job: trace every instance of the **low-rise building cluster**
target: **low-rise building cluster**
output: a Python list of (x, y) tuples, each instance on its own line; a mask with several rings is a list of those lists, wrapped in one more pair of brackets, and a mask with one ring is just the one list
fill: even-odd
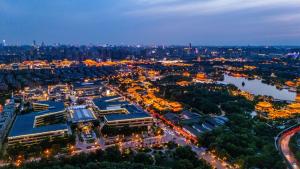
[[(120, 96), (112, 94), (108, 89), (104, 91), (103, 86), (100, 82), (84, 82), (82, 83), (75, 83), (71, 85), (52, 85), (47, 87), (34, 89), (28, 89), (20, 92), (30, 105), (28, 108), (29, 112), (22, 114), (16, 116), (14, 107), (15, 107), (13, 100), (4, 106), (4, 111), (1, 115), (1, 136), (2, 140), (7, 136), (8, 147), (25, 146), (34, 146), (46, 140), (50, 142), (59, 139), (66, 139), (71, 135), (77, 135), (79, 139), (87, 144), (99, 141), (99, 137), (103, 128), (117, 129), (125, 127), (130, 128), (143, 128), (150, 129), (154, 122), (150, 115), (140, 108), (126, 101)], [(81, 99), (84, 98), (82, 103)], [(10, 123), (12, 127), (10, 128)]]

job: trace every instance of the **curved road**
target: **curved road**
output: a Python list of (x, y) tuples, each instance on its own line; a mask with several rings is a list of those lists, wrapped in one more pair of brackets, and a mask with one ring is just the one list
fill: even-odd
[(282, 134), (278, 141), (278, 146), (279, 150), (284, 157), (287, 162), (288, 162), (289, 166), (289, 168), (294, 169), (300, 169), (300, 164), (295, 157), (295, 156), (292, 152), (289, 147), (289, 143), (292, 136), (296, 134), (296, 133), (300, 131), (300, 126), (297, 127), (292, 129), (291, 129), (287, 131)]

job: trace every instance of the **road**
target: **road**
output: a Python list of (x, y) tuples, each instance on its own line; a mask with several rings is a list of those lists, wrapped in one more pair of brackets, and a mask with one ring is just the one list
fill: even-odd
[[(233, 169), (238, 168), (231, 165), (215, 156), (212, 152), (207, 152), (205, 148), (201, 147), (200, 148), (194, 144), (189, 141), (190, 137), (189, 136), (187, 140), (182, 134), (185, 134), (179, 132), (165, 124), (162, 120), (153, 116), (158, 122), (159, 127), (163, 129), (166, 134), (167, 132), (167, 139), (169, 139), (182, 146), (183, 146), (187, 145), (191, 147), (193, 151), (197, 154), (199, 158), (204, 160), (215, 168), (218, 169)], [(122, 96), (128, 101), (132, 103), (138, 107), (138, 108), (142, 109), (152, 115), (153, 115), (153, 113), (149, 113), (147, 110), (143, 109), (143, 107), (125, 96), (115, 88), (112, 86), (107, 85), (106, 87), (113, 91), (119, 95)]]
[(279, 137), (278, 145), (279, 149), (286, 160), (289, 164), (289, 168), (296, 169), (300, 169), (300, 165), (295, 156), (292, 152), (289, 147), (289, 143), (292, 136), (296, 134), (296, 133), (300, 131), (300, 127), (296, 127), (282, 134), (280, 138)]
[(181, 146), (190, 146), (192, 149), (197, 155), (199, 159), (203, 159), (204, 160), (214, 167), (218, 169), (235, 168), (231, 166), (224, 161), (220, 159), (219, 159), (213, 154), (209, 152), (207, 152), (205, 148), (201, 147), (199, 147), (186, 140), (185, 138), (174, 131), (174, 130), (163, 124), (160, 124), (160, 126), (164, 131), (169, 139), (168, 140), (173, 141)]

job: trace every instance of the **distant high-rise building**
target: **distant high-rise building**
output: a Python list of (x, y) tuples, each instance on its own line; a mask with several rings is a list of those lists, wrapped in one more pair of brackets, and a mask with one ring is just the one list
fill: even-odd
[(3, 46), (6, 46), (6, 40), (3, 40), (2, 43)]
[(195, 54), (198, 54), (199, 52), (198, 48), (195, 48)]
[(33, 46), (36, 47), (36, 42), (37, 41), (33, 40)]
[(198, 56), (197, 59), (198, 62), (201, 62), (201, 56)]
[(189, 43), (189, 46), (187, 50), (187, 53), (190, 54), (192, 53), (192, 45), (193, 44)]

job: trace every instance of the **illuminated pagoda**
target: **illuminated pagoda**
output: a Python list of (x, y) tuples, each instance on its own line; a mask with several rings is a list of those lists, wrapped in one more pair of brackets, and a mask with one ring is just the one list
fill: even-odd
[(300, 103), (292, 103), (288, 105), (287, 106), (288, 110), (290, 110), (292, 112), (296, 113), (300, 113)]
[(204, 81), (208, 78), (207, 77), (205, 73), (198, 73), (196, 76), (196, 80), (203, 81)]
[(186, 71), (185, 72), (184, 71), (182, 75), (186, 77), (190, 77), (190, 73)]
[(259, 102), (255, 107), (256, 110), (260, 112), (269, 112), (273, 110), (273, 107), (271, 103), (267, 102)]

